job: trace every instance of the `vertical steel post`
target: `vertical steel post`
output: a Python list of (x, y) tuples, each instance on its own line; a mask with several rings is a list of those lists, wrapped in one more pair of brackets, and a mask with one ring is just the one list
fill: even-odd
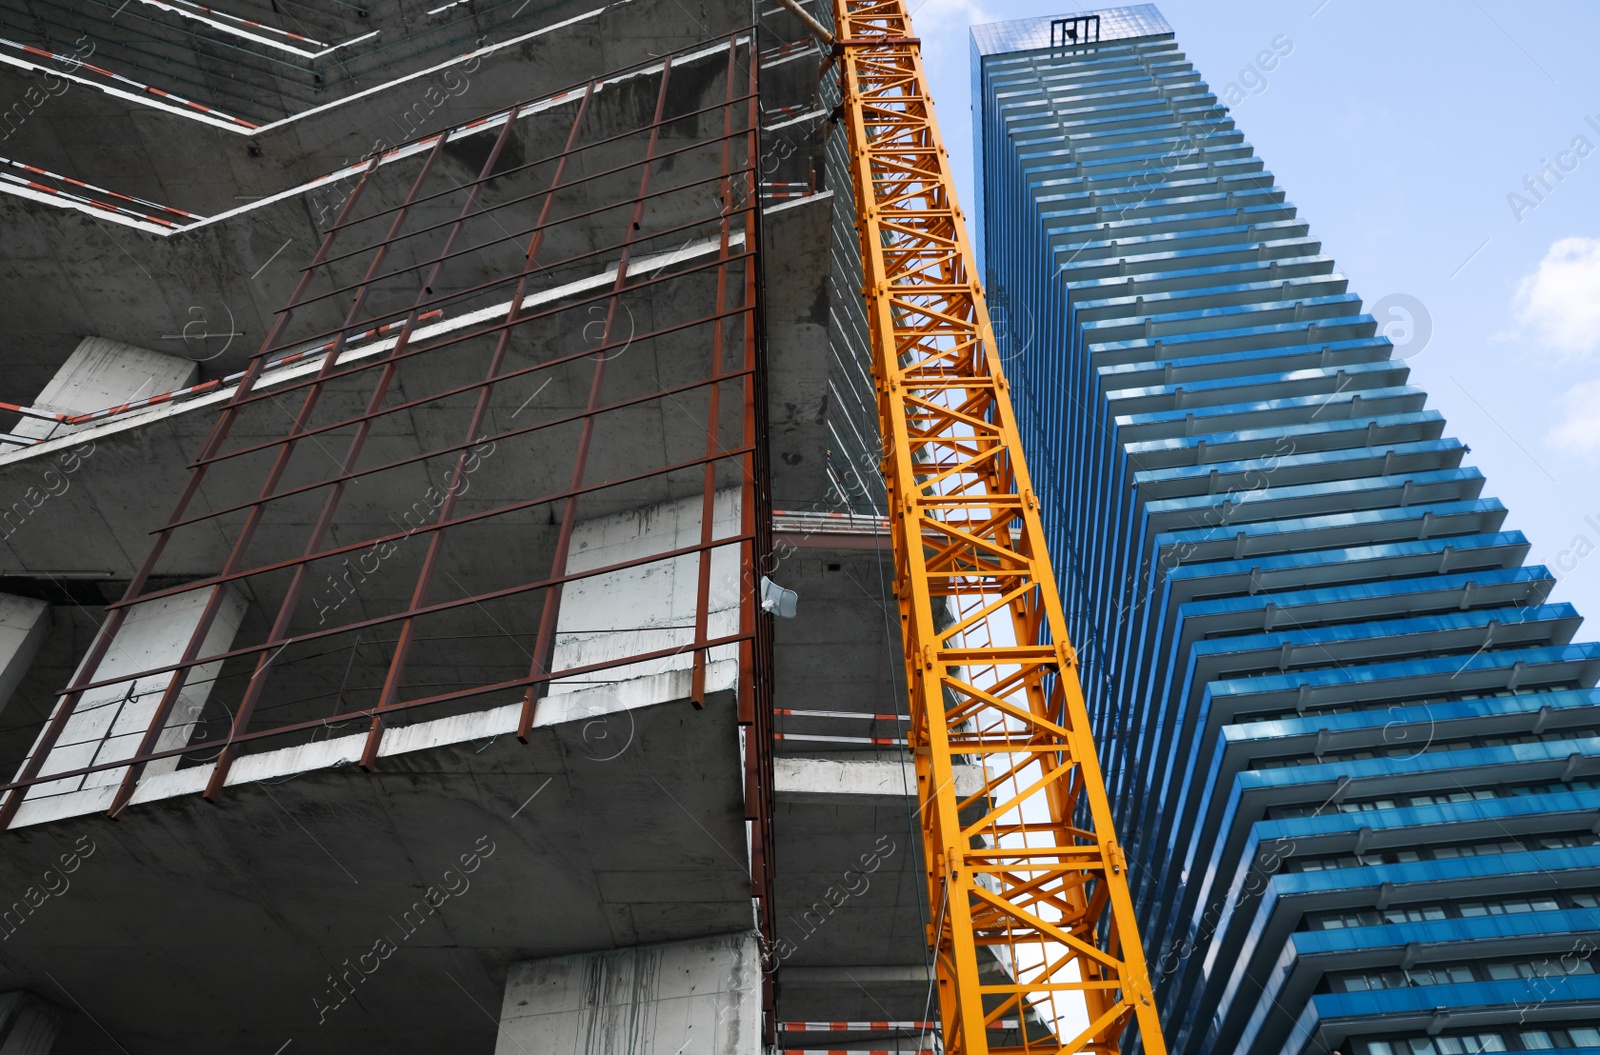
[[(531, 272), (535, 268), (546, 230), (545, 225), (582, 126), (594, 89), (594, 81), (589, 82), (578, 108), (525, 254), (525, 259), (508, 308), (506, 324), (499, 333), (467, 430), (466, 443), (471, 445), (479, 442), (481, 425), (487, 413), (495, 379), (500, 371)], [(415, 637), (416, 618), (409, 616), (403, 621), (359, 764), (369, 771), (376, 763), (382, 733), (384, 710), (394, 704)], [(444, 542), (445, 530), (439, 529), (432, 536), (408, 607), (413, 611), (424, 605)], [(458, 453), (446, 497), (435, 517), (440, 525), (451, 518), (460, 489), (457, 485), (471, 453), (471, 446), (464, 446)], [(486, 162), (479, 180), (488, 179), (511, 127), (510, 119)]]
[(718, 184), (723, 206), (720, 228), (719, 261), (716, 273), (715, 310), (718, 316), (713, 323), (709, 401), (700, 533), (702, 549), (697, 559), (697, 598), (693, 636), (693, 659), (690, 698), (696, 709), (704, 706), (707, 658), (705, 644), (709, 614), (712, 553), (711, 544), (714, 539), (714, 506), (717, 463), (712, 459), (720, 448), (721, 379), (723, 372), (725, 319), (721, 318), (727, 293), (727, 265), (731, 236), (732, 184), (729, 174), (731, 147), (732, 109), (736, 79), (737, 34), (730, 37), (721, 154), (722, 181)]
[[(596, 355), (588, 402), (574, 462), (570, 496), (565, 500), (550, 577), (554, 580), (545, 595), (532, 659), (531, 674), (550, 673), (562, 588), (560, 577), (564, 575), (577, 512), (579, 490), (585, 473), (604, 381), (607, 356), (603, 351)], [(672, 60), (669, 55), (663, 62), (657, 101), (633, 209), (628, 224), (606, 313), (600, 345), (602, 349), (609, 347), (622, 294), (626, 287), (631, 249), (641, 222), (667, 101)], [(548, 681), (529, 685), (525, 695), (517, 732), (518, 739), (526, 744), (532, 727), (537, 700), (548, 687)]]

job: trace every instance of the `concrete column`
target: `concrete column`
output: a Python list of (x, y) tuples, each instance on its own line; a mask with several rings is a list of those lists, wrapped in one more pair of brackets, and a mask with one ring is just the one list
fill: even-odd
[[(42, 775), (133, 757), (173, 676), (170, 672), (142, 678), (131, 677), (84, 693), (41, 771)], [(179, 662), (212, 591), (198, 590), (134, 605), (92, 679), (98, 681)], [(221, 669), (220, 662), (193, 667), (155, 747), (158, 752), (186, 744)], [(222, 652), (230, 647), (245, 613), (245, 601), (237, 592), (229, 591), (204, 641), (201, 656)], [(35, 798), (121, 782), (125, 770), (107, 769), (94, 773), (41, 784), (29, 796)], [(149, 763), (143, 773), (148, 778), (177, 768), (177, 755)]]
[(49, 605), (43, 601), (0, 593), (0, 712), (4, 709), (13, 693), (31, 665), (49, 626)]
[(26, 991), (16, 990), (0, 994), (0, 1055), (49, 1055), (64, 1020), (64, 1015), (60, 1009)]
[[(684, 648), (680, 653), (645, 663), (622, 665), (582, 679), (556, 680), (550, 686), (551, 696), (590, 687), (597, 681), (613, 682), (690, 668), (701, 560), (709, 557), (711, 568), (707, 637), (735, 634), (739, 626), (739, 548), (736, 543), (569, 583), (563, 590), (552, 662), (553, 671), (669, 648)], [(592, 519), (575, 525), (567, 565), (568, 574), (697, 544), (701, 538), (702, 497), (698, 496)], [(713, 508), (713, 538), (727, 538), (739, 531), (741, 491), (732, 488), (715, 494)], [(708, 692), (731, 687), (736, 672), (737, 646), (725, 646), (708, 651)]]
[(526, 961), (512, 966), (507, 983), (495, 1055), (521, 1055), (528, 1052), (560, 1052), (580, 1055), (761, 1055), (761, 960), (756, 936), (751, 932), (673, 943)]
[[(85, 337), (33, 402), (36, 408), (64, 413), (83, 413), (106, 408), (194, 384), (199, 375), (198, 364), (183, 357), (167, 355), (114, 340), (92, 336)], [(43, 420), (24, 418), (11, 431), (17, 435), (39, 437), (63, 435), (88, 426), (62, 426)]]

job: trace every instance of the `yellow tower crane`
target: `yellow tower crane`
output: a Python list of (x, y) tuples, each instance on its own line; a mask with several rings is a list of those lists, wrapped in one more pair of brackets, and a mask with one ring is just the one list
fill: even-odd
[[(964, 1055), (1115, 1051), (1131, 1023), (1149, 1055), (1166, 1053), (1127, 882), (1125, 857), (1117, 839), (1022, 447), (920, 55), (903, 0), (833, 0), (836, 32), (831, 34), (790, 0), (783, 0), (833, 47), (847, 123), (884, 457), (918, 785), (944, 1051)], [(957, 792), (957, 765), (982, 766), (983, 786), (968, 794)]]

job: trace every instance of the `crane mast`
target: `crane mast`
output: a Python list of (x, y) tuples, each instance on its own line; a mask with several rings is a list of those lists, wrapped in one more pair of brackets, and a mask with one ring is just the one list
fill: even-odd
[[(904, 0), (835, 0), (833, 46), (848, 133), (887, 487), (927, 876), (929, 946), (934, 951), (944, 1051), (966, 1055), (1116, 1051), (1128, 1025), (1136, 1025), (1145, 1053), (1164, 1055), (1165, 1049), (1113, 822), (1016, 423), (921, 60)], [(957, 775), (980, 771), (981, 787), (972, 787)]]

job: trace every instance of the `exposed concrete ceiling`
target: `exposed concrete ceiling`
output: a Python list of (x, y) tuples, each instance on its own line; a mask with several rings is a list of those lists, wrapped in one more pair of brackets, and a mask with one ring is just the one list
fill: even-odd
[[(54, 59), (10, 48), (10, 58), (37, 63), (74, 87), (123, 100), (149, 113), (186, 115), (192, 122), (239, 133), (269, 134), (279, 123), (312, 117), (386, 85), (447, 64), (457, 66), (453, 95), (477, 68), (462, 56), (540, 35), (554, 25), (594, 21), (607, 7), (628, 7), (627, 0), (455, 0), (379, 0), (321, 5), (242, 0), (223, 9), (137, 0), (124, 4), (63, 4), (42, 0), (18, 0), (0, 13), (0, 30), (7, 39), (46, 50)], [(669, 37), (673, 27), (644, 23), (616, 26), (619, 40), (656, 28)], [(144, 85), (169, 93), (167, 98), (141, 90)]]
[[(463, 90), (428, 92), (428, 78), (382, 88), (375, 95), (248, 138), (80, 86), (50, 98), (6, 140), (5, 157), (114, 192), (216, 219), (189, 230), (157, 234), (116, 223), (103, 210), (62, 208), (58, 197), (30, 201), (14, 183), (0, 197), (0, 220), (9, 234), (0, 247), (0, 295), (13, 309), (0, 349), (8, 368), (0, 400), (27, 403), (84, 335), (103, 336), (194, 358), (209, 378), (235, 370), (255, 351), (354, 182), (350, 180), (262, 202), (355, 162), (371, 152), (456, 126), (514, 102), (544, 98), (598, 73), (655, 61), (652, 56), (693, 44), (748, 17), (745, 5), (723, 4), (689, 18), (675, 0), (632, 0), (626, 3), (542, 5), (519, 16), (528, 31), (555, 26), (541, 36), (480, 56)], [(438, 179), (474, 180), (487, 147), (468, 140), (447, 150)], [(532, 161), (560, 147), (566, 129), (520, 131), (506, 159)], [(16, 178), (150, 213), (147, 207), (2, 165)], [(0, 64), (0, 98), (22, 98), (40, 75)], [(702, 76), (680, 78), (684, 101), (702, 105), (711, 88)], [(611, 101), (617, 116), (637, 119), (638, 106), (625, 90)], [(405, 181), (398, 178), (376, 195), (402, 196)], [(425, 95), (440, 103), (417, 106)]]
[[(31, 912), (12, 908), (9, 939), (0, 945), (0, 989), (23, 987), (78, 1010), (56, 1049), (73, 1053), (265, 1051), (294, 1040), (293, 1050), (352, 1055), (394, 1051), (397, 1036), (413, 1051), (490, 1051), (506, 966), (519, 959), (733, 931), (751, 925), (738, 737), (732, 701), (723, 695), (698, 712), (682, 700), (636, 710), (625, 750), (597, 752), (578, 721), (537, 731), (527, 747), (510, 737), (388, 758), (373, 775), (339, 768), (230, 789), (216, 806), (192, 795), (132, 806), (119, 823), (100, 814), (11, 832), (0, 860), (0, 890), (56, 889)], [(365, 976), (347, 1002), (319, 1019), (318, 1005), (338, 1004), (328, 979), (347, 960)], [(75, 871), (61, 876), (61, 856), (90, 848)], [(384, 936), (395, 945), (391, 955), (358, 960)], [(461, 856), (482, 854), (476, 870), (462, 876)]]

